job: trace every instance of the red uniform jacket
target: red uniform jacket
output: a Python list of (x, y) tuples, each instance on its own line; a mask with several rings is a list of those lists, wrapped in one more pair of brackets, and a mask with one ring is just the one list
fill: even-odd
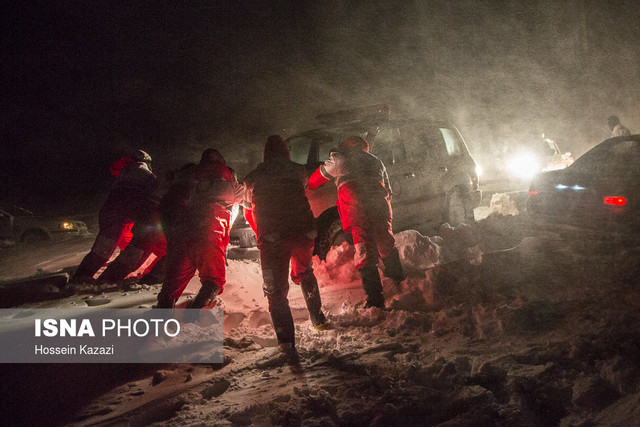
[(329, 159), (314, 172), (309, 179), (309, 188), (313, 189), (318, 187), (331, 179), (334, 179), (338, 192), (337, 206), (344, 230), (350, 233), (352, 226), (366, 227), (370, 224), (380, 223), (382, 227), (392, 219), (391, 200), (391, 189), (385, 166), (377, 157), (357, 147), (343, 149), (338, 152), (332, 152)]

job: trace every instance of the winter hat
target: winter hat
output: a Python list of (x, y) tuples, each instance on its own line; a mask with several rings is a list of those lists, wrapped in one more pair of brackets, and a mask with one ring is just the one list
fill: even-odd
[(141, 162), (150, 163), (152, 160), (151, 156), (146, 152), (142, 150), (139, 149), (134, 152), (131, 157), (132, 157), (137, 161)]
[(369, 152), (369, 145), (367, 141), (363, 138), (358, 136), (351, 136), (341, 143), (340, 146), (341, 149), (356, 148), (361, 148), (364, 152)]
[(196, 171), (196, 179), (199, 181), (210, 181), (220, 179), (231, 181), (234, 179), (228, 167), (222, 162), (217, 160), (201, 163), (197, 166)]
[(226, 165), (226, 163), (222, 155), (217, 149), (213, 148), (207, 148), (202, 154), (200, 162), (200, 164), (208, 163), (211, 162), (216, 161)]
[(267, 138), (264, 149), (264, 161), (265, 161), (277, 158), (286, 158), (288, 161), (290, 158), (289, 150), (283, 139), (278, 135), (272, 135)]

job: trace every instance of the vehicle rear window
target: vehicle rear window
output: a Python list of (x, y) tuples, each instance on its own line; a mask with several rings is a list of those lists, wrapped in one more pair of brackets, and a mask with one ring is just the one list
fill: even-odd
[(310, 149), (312, 142), (312, 136), (296, 136), (298, 137), (293, 137), (287, 140), (287, 143), (289, 147), (290, 157), (291, 160), (297, 163), (304, 165), (307, 163)]

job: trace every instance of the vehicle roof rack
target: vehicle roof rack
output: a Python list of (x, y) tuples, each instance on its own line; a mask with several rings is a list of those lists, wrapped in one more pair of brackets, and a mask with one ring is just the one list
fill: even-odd
[(378, 104), (329, 113), (321, 114), (316, 116), (316, 120), (321, 124), (325, 126), (329, 126), (364, 121), (377, 121), (382, 122), (388, 120), (390, 115), (390, 111), (388, 105), (384, 104)]

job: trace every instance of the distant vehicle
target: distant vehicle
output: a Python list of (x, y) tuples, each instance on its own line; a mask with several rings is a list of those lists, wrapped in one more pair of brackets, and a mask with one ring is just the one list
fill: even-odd
[(16, 206), (0, 207), (0, 239), (26, 243), (31, 243), (48, 240), (57, 240), (72, 236), (80, 236), (88, 234), (88, 229), (85, 223), (81, 221), (64, 217), (60, 218), (37, 215), (26, 209)]
[(238, 215), (236, 218), (230, 231), (230, 244), (236, 246), (243, 248), (253, 247), (257, 246), (257, 240), (255, 234), (246, 220), (244, 216), (243, 208), (240, 208)]
[[(480, 203), (482, 195), (479, 185), (476, 165), (461, 134), (455, 126), (445, 121), (435, 121), (392, 115), (387, 105), (376, 105), (334, 113), (320, 115), (316, 118), (323, 127), (308, 131), (289, 137), (286, 141), (290, 149), (291, 160), (306, 166), (310, 174), (329, 157), (329, 153), (348, 137), (357, 135), (366, 139), (370, 145), (370, 152), (380, 158), (386, 166), (393, 192), (393, 223), (394, 231), (414, 229), (425, 233), (446, 222), (455, 227), (464, 221), (474, 221), (473, 211)], [(315, 251), (323, 258), (330, 247), (350, 239), (342, 230), (336, 206), (337, 191), (333, 181), (307, 193), (313, 213), (317, 220), (319, 234)]]
[(579, 237), (581, 241), (592, 238), (604, 242), (637, 242), (640, 230), (640, 134), (627, 137), (619, 137), (608, 139), (594, 147), (565, 169), (546, 172), (536, 175), (530, 185), (528, 210), (538, 231), (556, 233), (563, 237)]
[(489, 160), (485, 159), (482, 167), (483, 171), (481, 175), (484, 189), (493, 188), (498, 192), (503, 191), (524, 190), (528, 188), (531, 178), (537, 173), (565, 168), (572, 164), (574, 160), (570, 152), (562, 152), (555, 141), (542, 134), (541, 139), (537, 142), (525, 145), (516, 145), (507, 147), (502, 154), (494, 156)]
[(530, 179), (537, 173), (547, 171), (561, 169), (565, 168), (572, 164), (574, 160), (570, 152), (562, 153), (559, 148), (556, 142), (542, 134), (542, 140), (540, 144), (531, 149), (513, 153), (507, 161), (507, 169), (511, 175), (521, 179)]

